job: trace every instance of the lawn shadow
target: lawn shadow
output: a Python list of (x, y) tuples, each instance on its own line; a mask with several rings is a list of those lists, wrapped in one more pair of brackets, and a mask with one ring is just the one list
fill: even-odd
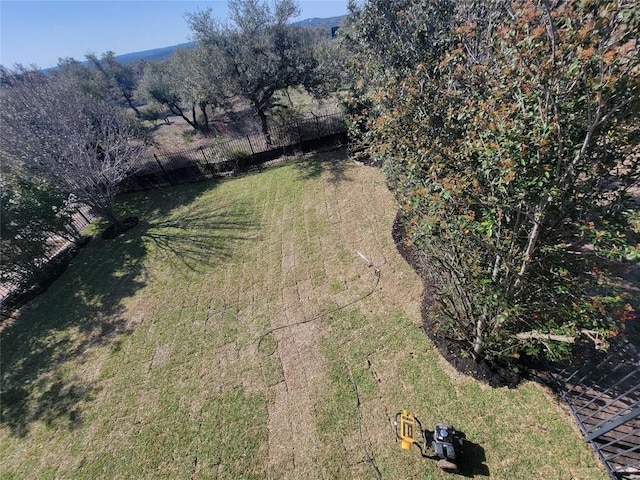
[(456, 431), (457, 435), (464, 439), (463, 454), (461, 459), (458, 464), (458, 475), (469, 478), (473, 478), (476, 476), (484, 476), (489, 477), (490, 473), (489, 468), (486, 464), (486, 456), (484, 448), (480, 445), (469, 440), (464, 433), (460, 431)]
[(98, 372), (82, 372), (82, 364), (91, 362), (97, 347), (105, 347), (112, 352), (117, 351), (124, 336), (133, 333), (134, 324), (127, 316), (123, 300), (130, 297), (147, 284), (146, 260), (149, 256), (150, 242), (159, 249), (168, 252), (193, 269), (231, 256), (235, 242), (251, 238), (251, 231), (255, 226), (249, 209), (234, 204), (210, 209), (205, 205), (193, 210), (178, 208), (190, 204), (212, 187), (210, 182), (123, 196), (120, 206), (122, 215), (138, 215), (143, 221), (114, 240), (104, 240), (98, 235), (76, 256), (67, 269), (46, 291), (19, 312), (16, 321), (2, 330), (0, 355), (2, 394), (0, 398), (0, 425), (7, 427), (14, 436), (24, 437), (36, 422), (41, 422), (53, 429), (75, 429), (82, 425), (84, 407), (100, 394)]
[(342, 149), (337, 151), (321, 152), (317, 153), (310, 157), (301, 159), (296, 163), (296, 167), (300, 173), (302, 180), (309, 180), (318, 178), (326, 172), (329, 172), (329, 182), (337, 184), (346, 181), (351, 181), (347, 174), (348, 169), (351, 167), (346, 150)]
[(66, 366), (70, 360), (82, 364), (93, 346), (110, 345), (119, 336), (128, 334), (127, 322), (123, 315), (122, 299), (131, 295), (143, 285), (141, 279), (143, 251), (141, 243), (124, 236), (111, 243), (95, 239), (77, 255), (68, 268), (44, 293), (22, 309), (15, 321), (3, 330), (0, 357), (2, 368), (2, 396), (0, 404), (0, 423), (8, 427), (15, 436), (25, 436), (34, 422), (41, 421), (53, 429), (62, 428), (72, 429), (82, 425), (82, 404), (94, 398), (100, 391), (92, 379), (79, 377)]
[(228, 204), (220, 206), (214, 210), (201, 210), (191, 211), (184, 215), (176, 215), (164, 220), (147, 223), (142, 237), (151, 241), (157, 250), (164, 252), (174, 257), (189, 269), (197, 271), (231, 257), (239, 241), (255, 240), (258, 224), (249, 208), (245, 205), (232, 205)]

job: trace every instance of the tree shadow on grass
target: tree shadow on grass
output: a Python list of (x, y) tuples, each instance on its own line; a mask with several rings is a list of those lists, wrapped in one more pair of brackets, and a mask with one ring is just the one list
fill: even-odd
[(214, 211), (191, 211), (186, 214), (148, 224), (143, 236), (152, 242), (157, 250), (162, 251), (172, 256), (191, 270), (197, 271), (231, 257), (238, 242), (244, 241), (255, 240), (258, 225), (247, 207), (243, 205), (224, 205), (219, 207)]
[(1, 374), (0, 423), (16, 436), (26, 436), (37, 421), (53, 429), (75, 429), (82, 425), (84, 408), (100, 394), (99, 372), (84, 372), (82, 366), (86, 362), (90, 364), (97, 347), (105, 347), (113, 353), (118, 350), (124, 336), (131, 334), (134, 327), (127, 317), (123, 300), (133, 295), (147, 283), (146, 260), (149, 255), (150, 241), (157, 249), (167, 252), (193, 269), (229, 258), (238, 242), (252, 238), (256, 224), (249, 209), (236, 205), (225, 205), (211, 208), (207, 205), (189, 209), (199, 195), (212, 187), (208, 185), (191, 185), (125, 197), (122, 206), (123, 213), (139, 215), (143, 220), (135, 227), (114, 240), (93, 239), (74, 259), (67, 270), (39, 297), (23, 309), (16, 321), (2, 331), (0, 355)]
[(119, 336), (129, 333), (121, 302), (144, 284), (140, 279), (143, 251), (139, 242), (124, 241), (109, 243), (95, 239), (71, 262), (68, 269), (52, 284), (48, 290), (23, 309), (16, 321), (2, 332), (2, 347), (0, 354), (2, 369), (2, 396), (0, 400), (0, 423), (8, 427), (15, 436), (25, 436), (33, 423), (39, 421), (53, 429), (62, 428), (72, 429), (82, 425), (82, 404), (94, 398), (100, 391), (93, 379), (80, 377), (69, 366), (70, 361), (81, 365), (90, 354), (91, 347), (109, 345)]
[(348, 155), (345, 149), (339, 151), (321, 152), (317, 153), (310, 157), (301, 160), (296, 163), (296, 167), (300, 173), (303, 180), (307, 180), (316, 179), (327, 172), (329, 175), (329, 183), (339, 183), (352, 180), (348, 177), (347, 172), (351, 165), (348, 160)]

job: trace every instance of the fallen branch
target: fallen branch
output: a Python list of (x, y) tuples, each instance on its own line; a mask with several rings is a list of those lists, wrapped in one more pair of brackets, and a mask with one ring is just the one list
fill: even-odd
[[(568, 335), (562, 335), (542, 333), (534, 330), (535, 331), (523, 332), (516, 334), (516, 338), (520, 340), (529, 340), (552, 341), (567, 343), (574, 343), (577, 337)], [(580, 333), (585, 335), (594, 342), (595, 346), (601, 345), (602, 341), (597, 331), (583, 329)]]

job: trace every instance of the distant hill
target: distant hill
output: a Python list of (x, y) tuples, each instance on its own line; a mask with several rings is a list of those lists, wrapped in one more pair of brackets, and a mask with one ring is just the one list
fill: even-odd
[[(197, 42), (189, 42), (180, 44), (154, 49), (124, 54), (120, 55), (116, 55), (116, 59), (122, 64), (126, 64), (142, 60), (151, 62), (162, 61), (170, 58), (177, 49), (186, 49), (193, 48)], [(339, 26), (346, 15), (324, 18), (312, 18), (293, 23), (292, 25), (314, 28), (323, 28), (330, 29), (333, 27)], [(53, 67), (44, 71), (54, 71), (59, 67)], [(89, 65), (89, 62), (83, 61), (82, 65)]]
[(193, 48), (196, 44), (196, 42), (188, 42), (181, 44), (165, 47), (149, 50), (125, 54), (116, 56), (116, 58), (120, 63), (125, 64), (141, 60), (150, 61), (161, 61), (170, 58), (177, 49), (186, 49)]
[(324, 28), (330, 29), (334, 27), (340, 26), (346, 15), (341, 15), (343, 16), (339, 16), (324, 18), (318, 18), (316, 17), (308, 19), (303, 20), (298, 22), (295, 22), (291, 25), (307, 27)]

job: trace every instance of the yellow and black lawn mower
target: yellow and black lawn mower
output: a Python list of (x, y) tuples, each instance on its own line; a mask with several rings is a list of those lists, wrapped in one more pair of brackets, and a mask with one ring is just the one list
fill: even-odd
[(396, 434), (401, 443), (401, 449), (410, 450), (413, 445), (417, 446), (423, 458), (438, 459), (437, 466), (445, 471), (454, 473), (458, 471), (458, 465), (463, 452), (464, 440), (449, 423), (437, 423), (432, 431), (423, 429), (420, 421), (410, 412), (403, 410), (396, 414), (395, 421)]

